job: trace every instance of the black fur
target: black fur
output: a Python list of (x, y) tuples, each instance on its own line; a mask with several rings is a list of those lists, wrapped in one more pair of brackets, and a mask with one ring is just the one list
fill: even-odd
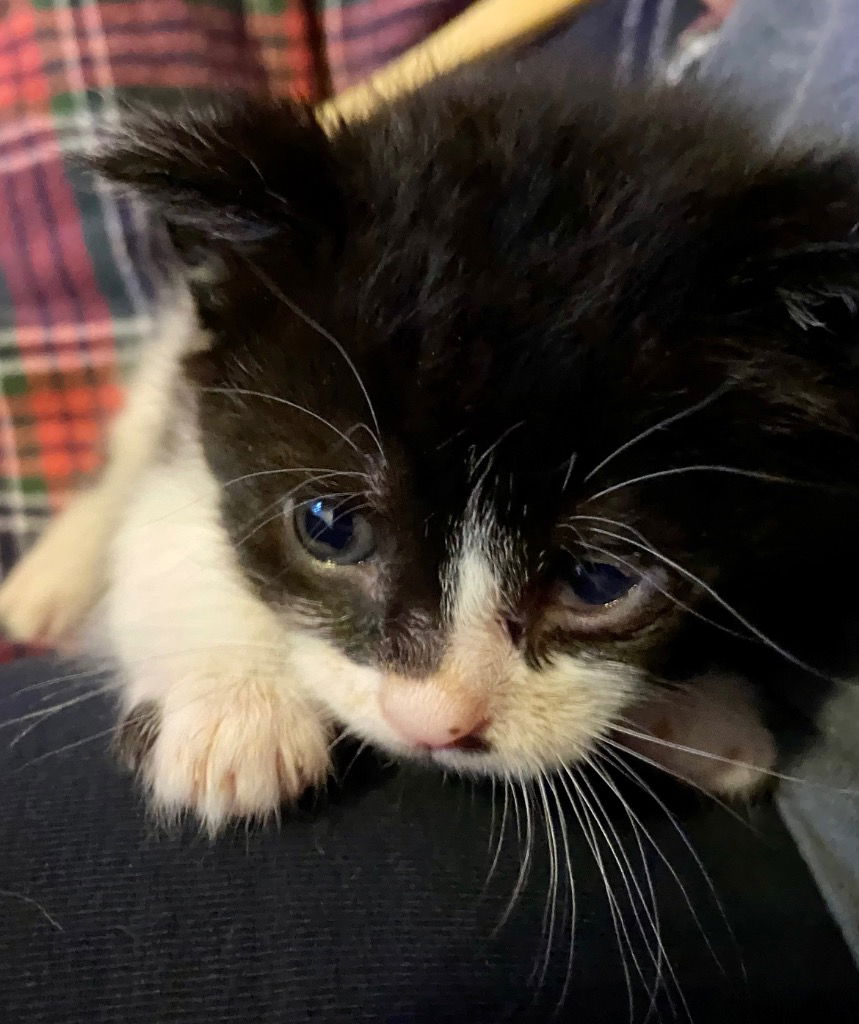
[[(422, 671), (438, 662), (443, 626), (440, 573), (475, 483), (474, 463), (498, 441), (476, 472), (504, 544), (509, 620), (534, 663), (561, 646), (643, 663), (659, 680), (686, 679), (714, 666), (741, 670), (756, 682), (773, 718), (803, 728), (833, 675), (854, 665), (859, 570), (856, 315), (859, 298), (859, 160), (851, 153), (795, 143), (770, 152), (751, 118), (700, 95), (619, 93), (604, 84), (562, 91), (551, 83), (483, 73), (448, 79), (327, 138), (306, 111), (269, 102), (208, 110), (185, 124), (157, 117), (137, 124), (132, 137), (97, 162), (108, 176), (144, 192), (166, 219), (186, 260), (209, 265), (217, 280), (195, 285), (201, 315), (216, 337), (212, 350), (188, 361), (188, 374), (198, 385), (207, 456), (222, 481), (278, 467), (328, 467), (372, 473), (372, 479), (337, 477), (297, 490), (300, 497), (355, 488), (379, 536), (377, 598), (353, 582), (355, 570), (320, 575), (298, 554), (279, 516), (262, 523), (303, 474), (262, 476), (225, 487), (223, 513), (250, 577), (266, 599), (318, 617), (352, 657)], [(536, 628), (568, 557), (589, 557), (581, 542), (594, 544), (646, 569), (657, 562), (627, 533), (597, 519), (577, 521), (579, 536), (560, 525), (574, 513), (619, 520), (690, 574), (671, 570), (666, 588), (684, 605), (742, 635), (722, 631), (667, 599), (633, 630), (597, 638)], [(372, 397), (388, 465), (383, 465), (368, 428), (374, 426), (362, 392), (336, 347), (296, 311), (296, 305), (344, 345)], [(589, 495), (633, 477), (678, 467), (715, 465), (768, 474), (769, 480), (705, 469), (659, 477), (588, 501)], [(632, 446), (586, 481), (591, 469), (633, 435), (712, 396), (710, 403)], [(706, 582), (747, 621), (791, 655), (786, 659), (756, 637), (691, 577)], [(360, 454), (312, 416), (272, 400), (218, 389), (264, 392), (305, 407), (348, 434)]]

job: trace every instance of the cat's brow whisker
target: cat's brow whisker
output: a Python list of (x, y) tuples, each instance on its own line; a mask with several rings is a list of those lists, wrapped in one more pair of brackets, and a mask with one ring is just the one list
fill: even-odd
[(573, 452), (567, 461), (567, 466), (565, 476), (562, 485), (562, 493), (566, 491), (568, 485), (574, 469), (578, 456), (578, 452)]
[(618, 456), (631, 447), (659, 430), (663, 429), (701, 410), (719, 398), (730, 389), (731, 385), (727, 383), (722, 385), (701, 401), (679, 412), (668, 416), (644, 430), (619, 446), (589, 471), (584, 478), (584, 482), (588, 481)]
[(378, 449), (383, 465), (387, 462), (381, 441), (381, 432), (378, 418), (367, 388), (355, 364), (340, 341), (314, 318), (307, 313), (277, 285), (271, 277), (253, 261), (247, 260), (249, 267), (272, 294), (321, 337), (329, 342), (337, 351), (346, 363), (353, 375), (363, 395), (375, 428), (375, 433), (367, 428)]
[(242, 482), (263, 477), (300, 473), (321, 473), (328, 477), (339, 476), (354, 476), (370, 480), (370, 474), (365, 472), (349, 470), (335, 470), (324, 467), (302, 467), (298, 468), (282, 468), (256, 471), (232, 478), (220, 485), (226, 488)]
[(470, 469), (471, 476), (474, 477), (483, 462), (490, 458), (493, 453), (504, 440), (517, 429), (524, 425), (525, 421), (521, 420), (504, 430), (494, 442), (490, 444), (477, 460), (473, 464)]
[(216, 393), (228, 395), (239, 395), (258, 398), (286, 406), (309, 416), (321, 423), (340, 437), (360, 458), (364, 455), (353, 440), (326, 418), (299, 404), (278, 396), (265, 392), (239, 387), (220, 387), (208, 386), (200, 389), (208, 393)]
[(648, 481), (671, 476), (695, 472), (719, 473), (760, 480), (766, 482), (816, 489), (829, 489), (826, 484), (778, 475), (739, 467), (705, 464), (695, 464), (670, 468), (631, 478), (605, 488), (588, 496), (581, 504), (586, 504), (630, 486)]
[(650, 546), (613, 532), (594, 527), (593, 532), (621, 541), (660, 559), (663, 563), (691, 580), (708, 594), (743, 626), (763, 643), (791, 663), (812, 675), (825, 681), (830, 682), (829, 677), (782, 647), (760, 630), (728, 602), (713, 588), (687, 569), (672, 560), (661, 552)]

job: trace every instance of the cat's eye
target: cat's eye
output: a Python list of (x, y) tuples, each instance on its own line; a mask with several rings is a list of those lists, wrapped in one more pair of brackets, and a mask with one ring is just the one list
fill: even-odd
[(653, 608), (653, 599), (662, 591), (657, 580), (663, 576), (659, 570), (640, 574), (632, 565), (622, 565), (609, 561), (574, 560), (565, 558), (558, 566), (558, 579), (554, 603), (548, 614), (550, 623), (573, 632), (585, 635), (622, 635), (637, 628), (650, 619)]
[(307, 553), (318, 561), (342, 565), (356, 564), (365, 560), (373, 553), (375, 546), (373, 529), (367, 518), (359, 513), (343, 508), (343, 503), (333, 499), (320, 498), (296, 505), (293, 512), (293, 517), (296, 535)]
[(568, 586), (577, 599), (589, 606), (600, 607), (608, 605), (625, 597), (639, 584), (640, 578), (630, 572), (626, 572), (611, 563), (591, 562), (578, 562), (573, 566), (568, 579)]

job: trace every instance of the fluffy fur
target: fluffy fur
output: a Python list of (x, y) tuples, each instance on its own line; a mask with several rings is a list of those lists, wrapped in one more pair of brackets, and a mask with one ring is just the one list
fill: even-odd
[[(721, 793), (748, 792), (790, 750), (808, 738), (832, 677), (854, 665), (857, 589), (856, 303), (859, 298), (859, 163), (851, 154), (792, 145), (770, 152), (750, 121), (702, 96), (619, 93), (603, 84), (562, 93), (553, 83), (480, 73), (449, 78), (327, 137), (307, 110), (263, 101), (139, 118), (95, 162), (105, 176), (146, 196), (169, 228), (195, 303), (191, 329), (168, 334), (167, 377), (143, 371), (112, 458), (132, 471), (109, 470), (84, 513), (112, 534), (106, 602), (108, 633), (124, 679), (124, 748), (163, 809), (193, 809), (213, 828), (232, 815), (264, 815), (325, 776), (332, 733), (339, 726), (403, 757), (420, 757), (463, 772), (529, 775), (589, 756), (604, 740), (619, 737), (692, 782)], [(69, 604), (67, 534), (87, 535), (78, 504), (0, 591), (0, 612), (15, 635), (58, 637), (89, 598)], [(375, 531), (375, 553), (358, 565), (339, 566), (311, 559), (291, 526), (294, 505), (330, 494)], [(642, 578), (628, 599), (594, 611), (569, 597), (577, 565), (609, 563)], [(141, 433), (142, 407), (159, 411)]]

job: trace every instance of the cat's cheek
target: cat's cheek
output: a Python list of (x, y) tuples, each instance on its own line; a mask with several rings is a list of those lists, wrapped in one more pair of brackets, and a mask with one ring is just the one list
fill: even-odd
[[(493, 698), (493, 724), (486, 736), (491, 751), (479, 766), (484, 773), (502, 776), (517, 775), (532, 776), (583, 760), (588, 757), (642, 689), (640, 670), (624, 663), (558, 654), (548, 665), (535, 670), (520, 660), (502, 682)], [(452, 755), (444, 755), (444, 763), (461, 769), (466, 765)]]
[(347, 657), (335, 644), (309, 631), (297, 630), (291, 637), (289, 653), (290, 664), (305, 690), (324, 705), (336, 721), (350, 732), (399, 756), (411, 756), (415, 751), (387, 722), (381, 712), (380, 699), (385, 676), (381, 670), (358, 664)]

